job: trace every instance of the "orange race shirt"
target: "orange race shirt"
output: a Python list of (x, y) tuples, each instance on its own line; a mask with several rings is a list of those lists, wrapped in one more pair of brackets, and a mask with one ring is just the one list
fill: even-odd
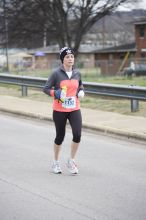
[[(44, 88), (44, 92), (50, 96), (54, 97), (53, 104), (53, 110), (63, 112), (69, 112), (77, 110), (81, 109), (80, 108), (80, 102), (78, 97), (77, 96), (79, 90), (84, 90), (81, 78), (81, 75), (79, 71), (75, 69), (73, 69), (71, 78), (69, 78), (64, 69), (62, 65), (61, 67), (55, 70), (48, 79)], [(66, 97), (64, 102), (63, 103), (61, 102), (57, 99), (55, 99), (54, 94), (54, 90), (56, 90), (60, 89), (65, 86), (66, 88)]]

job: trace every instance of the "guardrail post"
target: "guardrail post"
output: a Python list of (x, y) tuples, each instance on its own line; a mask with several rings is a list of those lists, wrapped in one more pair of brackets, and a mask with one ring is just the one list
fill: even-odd
[(131, 99), (131, 112), (135, 112), (139, 110), (139, 101), (134, 99)]
[(21, 86), (22, 96), (27, 96), (27, 86), (23, 85)]

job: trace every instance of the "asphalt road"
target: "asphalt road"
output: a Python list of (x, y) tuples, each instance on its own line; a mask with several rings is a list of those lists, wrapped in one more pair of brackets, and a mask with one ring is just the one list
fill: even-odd
[(70, 151), (70, 146), (71, 132), (68, 127), (61, 155), (61, 160), (63, 175), (56, 175), (50, 172), (50, 168), (53, 155), (52, 145), (55, 133), (54, 128), (51, 122), (30, 120), (1, 114), (0, 117), (0, 220), (82, 220), (92, 219), (103, 220), (146, 220), (146, 150), (145, 146), (138, 143), (134, 143), (124, 140), (120, 140), (116, 138), (108, 137), (83, 131), (82, 141), (76, 158), (79, 168), (79, 174), (76, 176), (71, 176), (66, 168), (65, 163)]

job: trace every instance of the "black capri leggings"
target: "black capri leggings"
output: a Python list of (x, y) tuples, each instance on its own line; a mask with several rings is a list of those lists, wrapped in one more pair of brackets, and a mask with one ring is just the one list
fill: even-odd
[(53, 119), (55, 124), (56, 132), (56, 136), (54, 141), (56, 145), (61, 145), (64, 139), (65, 135), (66, 126), (67, 120), (68, 119), (72, 129), (73, 139), (72, 139), (75, 143), (79, 143), (81, 139), (81, 132), (82, 122), (81, 111), (79, 110), (74, 110), (76, 111), (69, 112), (65, 112), (53, 111)]

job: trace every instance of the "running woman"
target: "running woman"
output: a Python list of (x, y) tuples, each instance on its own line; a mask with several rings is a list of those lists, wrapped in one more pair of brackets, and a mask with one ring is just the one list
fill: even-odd
[(55, 126), (56, 132), (56, 136), (54, 142), (54, 158), (52, 167), (52, 171), (56, 174), (62, 173), (59, 160), (60, 153), (63, 140), (64, 140), (67, 120), (68, 120), (72, 130), (72, 140), (71, 145), (70, 156), (66, 164), (71, 174), (77, 174), (78, 170), (77, 166), (75, 162), (75, 158), (81, 139), (82, 122), (82, 118), (80, 108), (80, 102), (79, 98), (84, 98), (84, 90), (81, 78), (81, 74), (78, 70), (74, 68), (74, 52), (71, 48), (65, 47), (60, 50), (60, 54), (61, 64), (51, 75), (48, 79), (44, 87), (43, 92), (52, 97), (53, 97), (53, 119)]

